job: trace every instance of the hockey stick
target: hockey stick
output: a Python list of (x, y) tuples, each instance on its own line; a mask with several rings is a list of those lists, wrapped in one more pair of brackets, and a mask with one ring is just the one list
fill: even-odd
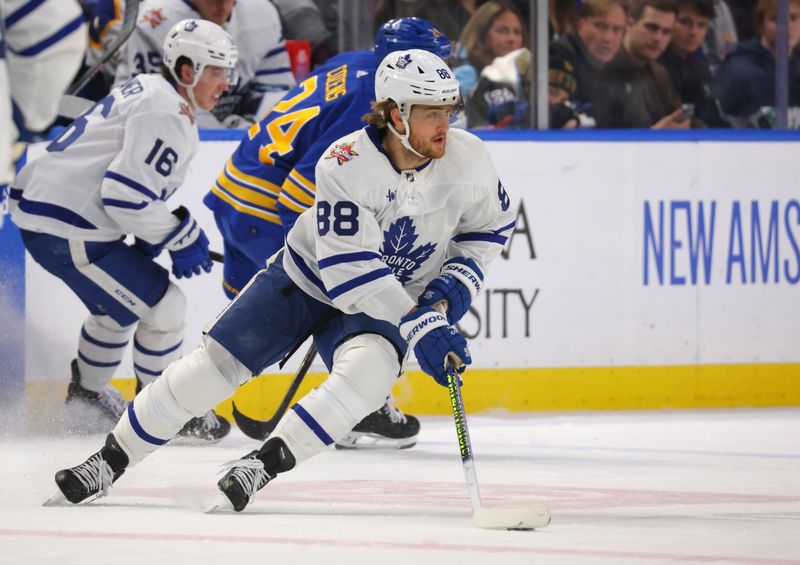
[(128, 39), (135, 29), (138, 16), (139, 4), (139, 0), (124, 0), (125, 12), (119, 35), (116, 39), (109, 47), (106, 52), (96, 64), (85, 72), (77, 79), (73, 83), (67, 91), (67, 95), (74, 95), (86, 85), (102, 67), (119, 49)]
[(128, 39), (135, 29), (138, 16), (140, 0), (124, 0), (125, 11), (119, 34), (98, 62), (74, 80), (59, 102), (59, 115), (71, 119), (75, 119), (93, 105), (94, 101), (85, 99), (75, 95), (100, 71), (103, 66), (122, 46)]
[(547, 526), (550, 521), (550, 515), (546, 508), (540, 505), (523, 508), (487, 508), (482, 506), (465, 411), (461, 392), (458, 372), (453, 364), (448, 361), (448, 385), (451, 403), (459, 444), (460, 452), (473, 514), (473, 521), (477, 527), (487, 529), (530, 530)]
[(233, 417), (239, 427), (244, 434), (254, 439), (261, 440), (266, 439), (275, 428), (280, 420), (288, 409), (290, 403), (307, 373), (317, 353), (315, 346), (312, 344), (309, 348), (298, 369), (291, 384), (271, 419), (263, 421), (253, 419), (241, 413), (233, 402)]
[(222, 253), (214, 251), (209, 251), (209, 255), (212, 260), (213, 261), (217, 263), (224, 263), (224, 256)]

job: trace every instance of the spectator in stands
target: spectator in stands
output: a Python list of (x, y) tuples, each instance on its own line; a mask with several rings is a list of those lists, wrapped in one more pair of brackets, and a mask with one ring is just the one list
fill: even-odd
[(338, 52), (337, 30), (330, 27), (338, 25), (335, 16), (331, 22), (331, 15), (333, 8), (330, 2), (326, 2), (310, 0), (272, 0), (279, 13), (285, 37), (290, 40), (308, 40), (311, 45), (311, 62), (313, 66), (319, 65)]
[(463, 29), (475, 12), (480, 1), (476, 0), (389, 0), (384, 2), (383, 8), (378, 14), (378, 25), (392, 19), (404, 17), (418, 17), (429, 21), (449, 38), (454, 39), (460, 37)]
[(528, 45), (527, 32), (522, 17), (511, 2), (504, 0), (492, 0), (483, 4), (468, 21), (460, 37), (456, 52), (457, 61), (453, 69), (461, 85), (462, 95), (466, 101), (472, 92), (483, 68), (492, 63), (496, 57), (501, 57)]
[[(737, 127), (774, 127), (776, 27), (777, 0), (759, 0), (755, 10), (755, 17), (757, 37), (741, 42), (733, 53), (723, 63), (716, 78), (717, 93), (724, 113), (731, 119), (731, 123)], [(789, 86), (790, 128), (800, 128), (800, 54), (796, 48), (800, 40), (800, 0), (789, 0)]]
[(575, 30), (577, 18), (578, 4), (575, 0), (548, 0), (548, 13), (549, 35), (551, 40), (557, 39), (567, 33)]
[(146, 0), (140, 4), (137, 27), (123, 47), (115, 78), (115, 84), (123, 83), (136, 74), (161, 72), (161, 46), (168, 31), (176, 22), (185, 19), (204, 19), (214, 22), (229, 32), (238, 48), (239, 56), (237, 64), (239, 82), (220, 99), (213, 112), (199, 111), (195, 114), (200, 127), (213, 128), (225, 127), (236, 128), (247, 127), (272, 107), (295, 82), (285, 47), (282, 28), (277, 10), (270, 2), (261, 0)]
[(622, 0), (586, 0), (582, 5), (579, 12), (575, 31), (569, 32), (551, 44), (549, 56), (550, 83), (565, 69), (569, 69), (575, 79), (575, 90), (570, 96), (573, 106), (580, 112), (593, 116), (595, 103), (603, 98), (604, 86), (601, 76), (601, 70), (612, 60), (619, 50), (624, 36), (627, 13), (627, 4)]
[(714, 0), (714, 10), (715, 14), (709, 25), (704, 46), (704, 52), (708, 60), (711, 73), (715, 75), (720, 65), (735, 48), (738, 42), (738, 36), (735, 21), (729, 6), (725, 0)]
[(694, 116), (708, 127), (722, 128), (731, 126), (721, 117), (717, 100), (712, 92), (712, 76), (707, 59), (701, 49), (710, 22), (714, 16), (714, 0), (677, 0), (678, 12), (670, 44), (659, 60), (669, 73), (673, 84), (683, 102), (694, 105)]
[(690, 127), (690, 120), (681, 107), (680, 96), (673, 86), (668, 72), (657, 60), (667, 47), (671, 39), (677, 12), (677, 5), (671, 0), (637, 0), (632, 4), (628, 22), (628, 30), (623, 40), (623, 47), (602, 72), (610, 93), (596, 104), (595, 116), (598, 127), (622, 128), (684, 129)]

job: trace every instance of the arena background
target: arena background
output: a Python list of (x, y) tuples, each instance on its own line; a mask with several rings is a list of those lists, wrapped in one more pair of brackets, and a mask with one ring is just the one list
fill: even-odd
[[(587, 132), (480, 132), (487, 142), (497, 169), (518, 211), (516, 230), (504, 255), (493, 264), (484, 289), (460, 327), (471, 339), (474, 366), (465, 375), (464, 401), (471, 412), (762, 406), (800, 406), (800, 134), (793, 132)], [(85, 309), (66, 287), (25, 256), (16, 229), (7, 218), (0, 232), (0, 382), (4, 402), (23, 399), (33, 422), (63, 401)], [(200, 202), (238, 142), (239, 131), (203, 131), (201, 147), (186, 182), (169, 203), (187, 205), (208, 233), (213, 249), (222, 250), (212, 215)], [(212, 274), (179, 282), (190, 303), (183, 353), (197, 345), (202, 328), (227, 304), (221, 290), (221, 267), (216, 265)], [(270, 373), (241, 388), (233, 398), (246, 414), (266, 418), (281, 398), (302, 356), (303, 348), (280, 373)], [(450, 410), (447, 392), (413, 366), (394, 389), (398, 406), (413, 414), (445, 414)], [(134, 384), (129, 352), (113, 381), (130, 397)], [(322, 381), (324, 367), (317, 361), (299, 394)], [(222, 414), (230, 414), (230, 400), (219, 407)]]

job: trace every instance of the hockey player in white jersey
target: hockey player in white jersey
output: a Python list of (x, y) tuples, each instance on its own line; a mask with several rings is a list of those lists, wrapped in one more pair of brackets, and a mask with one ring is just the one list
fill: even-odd
[[(480, 290), (487, 266), (502, 250), (514, 226), (514, 213), (483, 142), (468, 132), (449, 129), (449, 121), (459, 100), (459, 85), (450, 68), (437, 56), (422, 50), (392, 52), (378, 66), (375, 83), (376, 102), (367, 127), (333, 142), (316, 167), (316, 200), (289, 232), (287, 243), (208, 327), (202, 344), (193, 353), (169, 366), (163, 376), (136, 397), (100, 450), (82, 464), (55, 474), (61, 496), (74, 503), (105, 494), (113, 481), (170, 437), (186, 417), (202, 413), (273, 363), (310, 333), (331, 373), (327, 380), (291, 408), (262, 447), (229, 464), (218, 484), (221, 500), (240, 512), (268, 482), (331, 445), (364, 416), (381, 405), (400, 374), (404, 356), (412, 350), (424, 371), (446, 387), (448, 358), (462, 369), (471, 362), (466, 340), (454, 327)], [(432, 306), (446, 304), (446, 317)]]
[(239, 81), (220, 101), (212, 113), (198, 111), (198, 124), (204, 128), (234, 127), (248, 127), (282, 97), (295, 82), (286, 50), (278, 12), (268, 0), (145, 0), (140, 6), (137, 27), (122, 48), (114, 84), (120, 84), (136, 74), (158, 72), (161, 62), (159, 48), (167, 31), (175, 22), (187, 18), (203, 18), (222, 26), (233, 38), (239, 51), (238, 73)]
[[(165, 70), (162, 75), (138, 75), (92, 106), (49, 145), (42, 156), (24, 166), (11, 188), (13, 221), (19, 226), (27, 252), (44, 268), (64, 281), (91, 311), (81, 329), (77, 359), (73, 361), (67, 404), (89, 408), (100, 417), (98, 422), (106, 431), (124, 412), (125, 402), (108, 383), (123, 356), (124, 349), (133, 335), (133, 367), (140, 385), (150, 383), (180, 354), (186, 308), (185, 296), (169, 277), (169, 272), (152, 259), (163, 250), (169, 251), (173, 274), (180, 279), (212, 270), (205, 233), (183, 206), (170, 213), (165, 201), (180, 186), (200, 143), (194, 113), (196, 108), (212, 109), (230, 84), (235, 84), (236, 48), (228, 34), (216, 24), (201, 20), (185, 20), (175, 25), (166, 37), (163, 49)], [(205, 412), (186, 424), (183, 434), (213, 440), (225, 435), (231, 425)], [(135, 235), (135, 245), (126, 245), (123, 241), (127, 234)]]
[[(0, 88), (0, 227), (5, 210), (8, 185), (13, 177), (12, 146), (17, 140), (28, 141), (35, 139), (49, 128), (57, 117), (59, 99), (79, 68), (86, 48), (86, 28), (80, 6), (75, 0), (48, 0), (33, 2), (26, 0), (0, 0)], [(12, 114), (12, 102), (18, 111)]]

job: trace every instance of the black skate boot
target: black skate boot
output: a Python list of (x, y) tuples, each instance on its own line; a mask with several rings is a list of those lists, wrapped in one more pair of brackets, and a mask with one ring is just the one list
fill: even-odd
[(336, 449), (362, 449), (385, 448), (405, 449), (413, 447), (416, 443), (420, 427), (419, 420), (414, 416), (404, 414), (392, 404), (389, 398), (386, 403), (376, 411), (366, 416), (362, 421), (358, 423), (348, 435), (336, 442)]
[(182, 442), (191, 443), (200, 443), (217, 442), (229, 434), (231, 427), (230, 422), (225, 418), (216, 414), (212, 409), (203, 416), (190, 419), (178, 433), (176, 438)]
[(240, 512), (254, 499), (255, 493), (276, 477), (280, 473), (291, 470), (295, 464), (295, 459), (281, 438), (273, 438), (268, 440), (259, 451), (253, 451), (242, 458), (225, 464), (222, 469), (229, 469), (217, 484), (222, 493), (211, 510), (219, 509), (226, 499), (236, 512)]
[(110, 487), (123, 473), (129, 462), (128, 457), (118, 444), (113, 434), (109, 434), (106, 439), (105, 446), (83, 463), (75, 467), (58, 471), (55, 476), (55, 481), (62, 494), (70, 503), (77, 504), (91, 498), (92, 500), (106, 495)]
[[(219, 441), (230, 433), (231, 426), (230, 421), (211, 410), (203, 416), (190, 419), (177, 434), (175, 438), (170, 442), (173, 444), (194, 444), (211, 443)], [(144, 386), (141, 380), (137, 376), (136, 395), (140, 393)]]
[(88, 390), (81, 385), (81, 375), (76, 358), (71, 361), (71, 380), (68, 386), (67, 397), (65, 403), (69, 408), (78, 408), (81, 412), (75, 414), (73, 418), (81, 420), (73, 422), (71, 427), (79, 428), (88, 432), (95, 431), (108, 431), (120, 419), (128, 404), (117, 389), (107, 385), (99, 392)]

